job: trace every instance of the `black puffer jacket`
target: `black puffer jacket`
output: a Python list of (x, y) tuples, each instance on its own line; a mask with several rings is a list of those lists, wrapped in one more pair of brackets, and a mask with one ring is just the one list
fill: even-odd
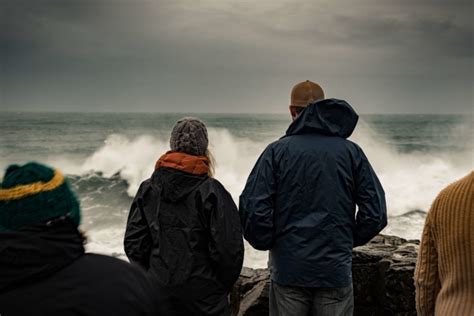
[(157, 315), (156, 291), (140, 268), (115, 258), (92, 254), (84, 254), (83, 239), (69, 219), (48, 225), (42, 224), (25, 228), (17, 232), (0, 232), (0, 315), (10, 316), (41, 315), (95, 315), (99, 316), (110, 315)]
[(218, 181), (205, 175), (195, 175), (167, 167), (162, 167), (154, 172), (151, 178), (142, 183), (131, 207), (124, 241), (125, 251), (130, 261), (138, 263), (155, 276), (160, 287), (167, 297), (162, 303), (165, 307), (163, 311), (168, 315), (224, 315), (229, 314), (227, 299), (227, 294), (240, 274), (243, 260), (243, 242), (238, 212), (230, 195)]

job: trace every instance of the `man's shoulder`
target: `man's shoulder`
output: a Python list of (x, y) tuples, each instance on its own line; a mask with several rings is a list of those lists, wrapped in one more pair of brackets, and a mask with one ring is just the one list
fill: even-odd
[(467, 206), (470, 202), (472, 205), (472, 193), (471, 195), (474, 179), (474, 172), (471, 171), (468, 175), (450, 184), (440, 191), (433, 203), (434, 206), (438, 206), (433, 208), (431, 213), (448, 212), (451, 210), (448, 206), (454, 203), (459, 204), (458, 209), (462, 208), (461, 205), (465, 205)]
[(284, 136), (280, 138), (269, 143), (266, 148), (265, 151), (269, 150), (273, 150), (281, 148), (288, 145), (291, 140), (294, 136), (295, 135), (290, 135), (292, 136)]
[(282, 137), (272, 142), (267, 146), (266, 150), (278, 149), (286, 147), (293, 142), (313, 143), (320, 141), (328, 142), (337, 143), (341, 144), (351, 149), (360, 150), (362, 149), (358, 144), (353, 141), (346, 138), (334, 136), (330, 136), (319, 134), (314, 134), (309, 133), (305, 134), (287, 135)]

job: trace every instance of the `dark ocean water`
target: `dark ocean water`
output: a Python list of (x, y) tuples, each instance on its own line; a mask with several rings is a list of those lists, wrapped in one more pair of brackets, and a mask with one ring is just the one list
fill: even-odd
[[(0, 124), (2, 131), (0, 138), (0, 167), (3, 171), (8, 164), (37, 160), (62, 169), (68, 175), (75, 190), (80, 199), (83, 212), (83, 226), (90, 234), (89, 250), (105, 253), (123, 254), (122, 241), (125, 222), (131, 200), (140, 183), (151, 174), (155, 160), (168, 149), (169, 134), (174, 122), (184, 114), (137, 113), (24, 113), (0, 112)], [(474, 131), (472, 116), (440, 115), (364, 115), (361, 119), (351, 139), (363, 148), (385, 188), (390, 217), (388, 226), (384, 232), (408, 238), (419, 238), (425, 215), (432, 201), (441, 188), (466, 174), (473, 169)], [(212, 114), (198, 114), (209, 126), (211, 148), (217, 161), (216, 176), (228, 189), (236, 201), (243, 187), (249, 172), (261, 152), (267, 144), (283, 135), (290, 121), (288, 115)], [(247, 248), (246, 265), (263, 266), (266, 262), (266, 254)]]

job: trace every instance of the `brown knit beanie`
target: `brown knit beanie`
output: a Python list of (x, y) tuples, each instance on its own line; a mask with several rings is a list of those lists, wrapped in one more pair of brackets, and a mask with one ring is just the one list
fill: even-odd
[(208, 136), (205, 124), (199, 119), (192, 117), (184, 117), (177, 121), (172, 131), (170, 141), (170, 146), (172, 151), (182, 152), (198, 156), (204, 156), (208, 147)]

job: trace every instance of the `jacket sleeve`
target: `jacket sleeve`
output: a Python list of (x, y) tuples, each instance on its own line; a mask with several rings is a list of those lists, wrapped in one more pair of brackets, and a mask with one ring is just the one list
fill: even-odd
[(265, 149), (259, 158), (249, 176), (245, 187), (241, 195), (239, 204), (241, 221), (245, 238), (255, 249), (262, 250), (270, 250), (274, 241), (274, 198), (276, 191), (276, 182), (274, 173), (273, 152), (271, 145)]
[(209, 247), (210, 255), (216, 269), (218, 278), (224, 286), (226, 290), (230, 290), (238, 278), (242, 268), (244, 251), (241, 227), (237, 208), (230, 194), (219, 184), (218, 186), (205, 203), (209, 205), (210, 209), (210, 215), (209, 224), (211, 237)]
[(381, 184), (363, 151), (357, 145), (358, 153), (358, 157), (355, 168), (356, 203), (358, 207), (358, 211), (356, 215), (356, 220), (354, 234), (354, 246), (360, 246), (365, 244), (378, 234), (387, 224), (387, 214), (385, 198), (385, 194)]
[(416, 301), (417, 314), (423, 316), (428, 315), (434, 315), (436, 299), (441, 287), (438, 271), (438, 257), (433, 236), (433, 229), (431, 221), (434, 206), (427, 216), (420, 245), (415, 273)]
[(139, 189), (135, 198), (132, 203), (126, 227), (124, 242), (124, 246), (125, 252), (130, 262), (135, 263), (141, 266), (147, 271), (149, 267), (149, 261), (152, 245), (152, 239), (142, 205), (141, 201), (143, 183)]

